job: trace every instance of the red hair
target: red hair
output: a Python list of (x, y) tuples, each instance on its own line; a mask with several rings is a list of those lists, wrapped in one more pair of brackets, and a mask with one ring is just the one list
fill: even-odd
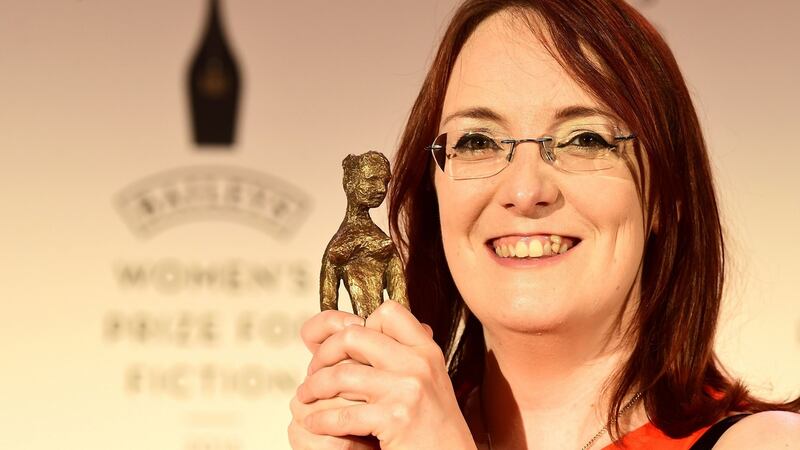
[[(611, 382), (612, 398), (607, 417), (616, 417), (624, 401), (634, 392), (643, 391), (645, 409), (652, 423), (672, 437), (685, 436), (733, 411), (799, 410), (800, 398), (786, 403), (769, 403), (752, 397), (741, 383), (728, 377), (712, 349), (723, 291), (725, 256), (719, 213), (706, 147), (697, 116), (677, 63), (662, 37), (643, 16), (622, 0), (467, 0), (454, 14), (409, 117), (395, 160), (393, 181), (389, 193), (389, 220), (391, 231), (405, 258), (409, 300), (416, 317), (433, 328), (436, 341), (451, 359), (450, 372), (455, 388), (480, 383), (485, 349), (480, 322), (468, 312), (452, 278), (444, 256), (430, 154), (425, 149), (436, 136), (448, 80), (458, 53), (478, 24), (492, 15), (505, 10), (530, 23), (533, 34), (545, 44), (553, 56), (590, 95), (617, 114), (637, 137), (634, 153), (638, 168), (638, 184), (648, 230), (642, 262), (640, 300), (628, 335), (633, 353)], [(456, 332), (462, 317), (466, 324), (461, 338), (456, 342)], [(611, 424), (617, 437), (621, 432), (617, 424)]]

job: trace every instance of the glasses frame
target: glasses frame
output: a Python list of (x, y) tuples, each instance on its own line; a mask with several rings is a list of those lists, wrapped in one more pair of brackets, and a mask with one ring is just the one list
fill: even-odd
[[(587, 171), (570, 171), (557, 166), (556, 156), (552, 144), (555, 138), (548, 135), (536, 138), (504, 139), (500, 140), (500, 144), (511, 144), (511, 148), (506, 158), (507, 162), (503, 167), (496, 172), (488, 175), (467, 177), (455, 177), (445, 171), (445, 166), (447, 157), (445, 147), (441, 145), (432, 144), (426, 147), (426, 150), (430, 151), (434, 160), (441, 171), (454, 180), (482, 179), (491, 177), (501, 172), (511, 164), (516, 149), (519, 144), (533, 142), (538, 143), (540, 148), (540, 157), (548, 164), (561, 171), (569, 173), (582, 172), (591, 172), (604, 170), (608, 169), (598, 169)], [(634, 132), (626, 135), (615, 135), (614, 139), (617, 146), (622, 141), (630, 141), (636, 138)], [(448, 133), (446, 132), (436, 136), (434, 143), (442, 136)]]

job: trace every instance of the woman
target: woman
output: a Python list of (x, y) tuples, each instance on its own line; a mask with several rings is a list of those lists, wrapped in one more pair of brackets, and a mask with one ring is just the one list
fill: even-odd
[(721, 449), (797, 447), (800, 439), (800, 399), (780, 405), (758, 400), (722, 370), (712, 348), (722, 291), (724, 256), (718, 211), (704, 142), (685, 84), (666, 44), (648, 22), (622, 0), (468, 0), (455, 14), (412, 111), (398, 152), (390, 195), (390, 227), (406, 259), (408, 293), (414, 316), (389, 301), (365, 321), (346, 313), (329, 311), (308, 320), (302, 337), (314, 354), (306, 381), (297, 389), (289, 433), (293, 448), (368, 448), (374, 443), (356, 436), (376, 435), (382, 448), (584, 448), (601, 448), (618, 443), (634, 448), (691, 448), (714, 423), (722, 423), (697, 444)]

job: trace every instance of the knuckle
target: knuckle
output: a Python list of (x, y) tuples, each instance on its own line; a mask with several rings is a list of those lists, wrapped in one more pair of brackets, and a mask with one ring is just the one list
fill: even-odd
[(288, 438), (291, 448), (295, 450), (302, 450), (310, 448), (307, 442), (303, 439), (304, 434), (300, 425), (294, 420), (290, 422), (287, 430)]
[(304, 391), (303, 394), (306, 394), (306, 399), (309, 395), (318, 398), (319, 391), (318, 384), (318, 377), (312, 375), (306, 379), (301, 388)]
[(424, 349), (424, 354), (429, 364), (433, 367), (441, 368), (446, 366), (446, 360), (443, 353), (437, 345), (433, 345)]
[(360, 368), (354, 364), (339, 364), (334, 369), (332, 376), (333, 379), (336, 383), (346, 387), (354, 385), (358, 385), (360, 377)]
[(400, 308), (400, 304), (395, 301), (391, 300), (387, 301), (385, 301), (382, 305), (384, 310), (383, 314), (391, 314), (399, 308)]
[(341, 329), (351, 324), (358, 324), (362, 323), (362, 319), (356, 315), (345, 311), (333, 310), (327, 310), (320, 313), (322, 321), (332, 329), (336, 330)]
[(401, 427), (411, 422), (412, 415), (411, 410), (407, 405), (403, 404), (396, 404), (391, 408), (390, 415), (391, 420), (394, 425), (398, 425)]
[(424, 390), (424, 383), (418, 377), (414, 376), (408, 376), (403, 381), (403, 397), (406, 402), (412, 403), (416, 403), (422, 399)]
[(425, 323), (421, 323), (421, 325), (427, 335), (432, 338), (434, 333), (433, 330), (430, 325), (429, 325)]
[(318, 343), (314, 341), (314, 336), (318, 334), (314, 332), (321, 327), (335, 329), (338, 317), (343, 314), (341, 311), (333, 310), (327, 310), (316, 314), (303, 323), (300, 329), (300, 335), (304, 342), (309, 342)]
[(330, 323), (334, 321), (342, 312), (337, 310), (324, 310), (326, 311), (321, 311), (318, 315), (320, 319), (327, 323)]
[(345, 384), (350, 378), (347, 373), (348, 369), (346, 366), (351, 366), (351, 364), (339, 364), (335, 366), (323, 368), (309, 378), (305, 383), (310, 394), (317, 399), (322, 399), (329, 398), (335, 393), (339, 391), (341, 386)]
[(309, 329), (306, 324), (305, 322), (301, 327), (300, 332), (300, 337), (303, 342), (307, 345), (312, 342), (311, 341), (311, 337), (309, 335)]
[(336, 421), (336, 426), (343, 428), (347, 427), (352, 419), (352, 415), (351, 411), (347, 408), (343, 408), (338, 411), (335, 419)]
[(303, 418), (302, 423), (305, 429), (315, 434), (319, 429), (320, 421), (319, 416), (325, 412), (315, 412), (310, 414)]
[(287, 434), (291, 445), (292, 443), (293, 445), (294, 434), (296, 426), (294, 420), (291, 420), (287, 427)]
[(416, 359), (413, 362), (409, 364), (409, 373), (418, 378), (423, 379), (432, 379), (435, 375), (436, 371), (434, 368), (435, 364), (431, 362), (429, 357), (423, 356), (422, 358)]
[(383, 303), (385, 307), (382, 313), (385, 317), (390, 319), (398, 317), (398, 314), (404, 314), (405, 310), (402, 305), (393, 300), (390, 300)]
[(293, 396), (290, 402), (290, 410), (294, 418), (300, 417), (302, 414), (302, 403), (298, 400), (296, 396)]
[(398, 306), (396, 302), (390, 300), (388, 301), (384, 301), (373, 313), (370, 317), (374, 317), (373, 321), (378, 320), (382, 322), (386, 320), (391, 320), (395, 312), (396, 307)]
[(362, 327), (348, 327), (340, 332), (342, 343), (347, 347), (351, 347), (357, 344), (358, 341), (361, 334), (360, 332)]
[(316, 328), (316, 317), (311, 317), (313, 318), (308, 319), (301, 325), (300, 332), (300, 336), (304, 343), (308, 343), (312, 342), (313, 338), (313, 334), (312, 330)]

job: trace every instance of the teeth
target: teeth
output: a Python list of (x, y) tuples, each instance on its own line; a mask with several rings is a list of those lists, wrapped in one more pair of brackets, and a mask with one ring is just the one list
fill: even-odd
[(551, 256), (565, 253), (569, 248), (568, 242), (564, 241), (562, 237), (557, 235), (551, 235), (543, 241), (540, 239), (532, 239), (528, 241), (519, 240), (514, 244), (503, 244), (494, 247), (494, 251), (498, 256), (506, 258), (512, 257), (521, 258), (536, 258), (544, 256)]
[[(539, 257), (543, 255), (543, 248), (542, 243), (538, 240), (534, 239), (529, 242), (528, 248), (528, 252), (531, 257)], [(519, 245), (521, 243), (518, 243), (518, 247)]]

